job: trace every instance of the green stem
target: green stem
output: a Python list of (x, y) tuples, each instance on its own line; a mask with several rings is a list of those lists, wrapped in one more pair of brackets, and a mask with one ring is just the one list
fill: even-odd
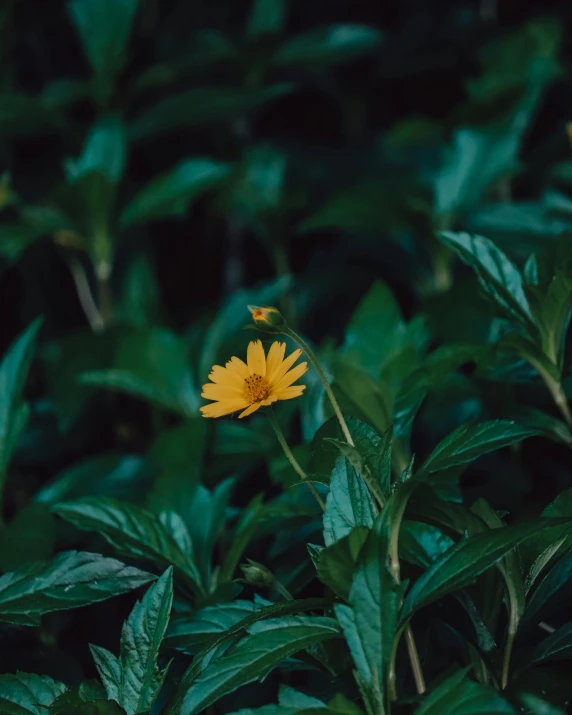
[(293, 596), (289, 593), (289, 592), (278, 580), (274, 579), (273, 586), (275, 590), (287, 600), (294, 600)]
[(509, 621), (506, 640), (503, 657), (501, 680), (501, 685), (502, 689), (506, 688), (509, 680), (510, 666), (512, 651), (518, 627), (519, 619), (518, 597), (514, 590), (514, 587), (510, 579), (506, 579), (509, 598)]
[(298, 344), (300, 348), (304, 351), (317, 373), (323, 385), (327, 395), (331, 403), (346, 440), (351, 446), (355, 446), (352, 438), (338, 403), (329, 383), (318, 361), (313, 352), (306, 342), (295, 332), (291, 328), (286, 328), (284, 333)]
[(316, 500), (323, 511), (325, 510), (325, 505), (321, 497), (317, 491), (314, 485), (297, 461), (290, 448), (271, 408), (269, 408), (266, 413), (272, 426), (276, 436), (283, 450), (285, 455), (293, 468), (303, 481), (305, 481)]

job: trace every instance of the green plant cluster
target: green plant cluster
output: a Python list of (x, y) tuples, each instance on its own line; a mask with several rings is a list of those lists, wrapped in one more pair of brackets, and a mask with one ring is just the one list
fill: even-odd
[[(563, 714), (572, 698), (572, 445), (570, 319), (572, 312), (572, 159), (561, 97), (569, 92), (570, 48), (562, 40), (569, 16), (535, 16), (534, 8), (503, 24), (502, 1), (411, 3), (391, 11), (366, 2), (106, 0), (29, 3), (7, 0), (0, 6), (0, 278), (3, 356), (0, 362), (0, 715), (223, 715), (396, 715)], [(246, 355), (247, 342), (300, 344), (310, 360), (303, 395), (246, 418), (203, 419), (201, 390), (213, 365)], [(247, 306), (276, 306), (270, 334), (256, 333)]]

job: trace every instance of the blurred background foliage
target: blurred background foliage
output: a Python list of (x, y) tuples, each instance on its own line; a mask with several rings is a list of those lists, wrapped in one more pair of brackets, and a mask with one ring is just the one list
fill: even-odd
[[(541, 256), (527, 274), (566, 268), (572, 259), (572, 163), (565, 121), (572, 116), (570, 88), (572, 9), (559, 2), (517, 3), (500, 0), (376, 3), (363, 0), (196, 0), (53, 0), (33, 3), (5, 0), (0, 9), (0, 288), (3, 350), (40, 315), (39, 346), (23, 394), (32, 411), (5, 479), (0, 567), (5, 572), (68, 548), (110, 551), (104, 541), (54, 519), (48, 507), (62, 500), (95, 495), (115, 497), (158, 511), (172, 508), (184, 513), (204, 579), (218, 563), (230, 579), (249, 541), (249, 556), (272, 564), (292, 592), (304, 591), (313, 577), (305, 546), (319, 537), (310, 497), (300, 488), (263, 417), (206, 421), (199, 418), (200, 389), (212, 364), (243, 354), (249, 338), (247, 303), (278, 305), (294, 327), (318, 348), (344, 410), (383, 431), (396, 419), (397, 459), (402, 468), (413, 452), (424, 457), (445, 434), (466, 420), (520, 417), (548, 435), (479, 459), (459, 478), (459, 468), (443, 472), (439, 494), (452, 501), (485, 496), (493, 506), (519, 515), (536, 514), (558, 491), (570, 486), (569, 437), (541, 377), (520, 357), (497, 348), (506, 326), (479, 291), (478, 279), (434, 233), (463, 230), (487, 236), (522, 268), (532, 252)], [(114, 649), (133, 597), (123, 596), (110, 603), (50, 616), (39, 633), (5, 627), (0, 668), (44, 672), (68, 682), (95, 674), (87, 641)], [(319, 382), (309, 374), (304, 398), (280, 406), (280, 419), (299, 459), (316, 475), (329, 474), (332, 462), (309, 447), (329, 414)], [(492, 256), (500, 275), (511, 270)]]

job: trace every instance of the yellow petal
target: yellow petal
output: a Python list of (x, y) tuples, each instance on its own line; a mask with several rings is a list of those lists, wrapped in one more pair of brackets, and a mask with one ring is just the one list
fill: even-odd
[(248, 368), (251, 374), (257, 374), (262, 376), (266, 376), (266, 362), (264, 349), (260, 340), (256, 340), (249, 343), (247, 351), (247, 360)]
[(247, 416), (251, 414), (260, 408), (261, 404), (260, 402), (255, 402), (248, 407), (238, 416), (239, 418), (240, 419)]
[(250, 373), (248, 366), (240, 359), (236, 357), (232, 357), (230, 361), (225, 364), (228, 370), (238, 375), (242, 378), (249, 377)]
[(293, 399), (302, 395), (306, 387), (305, 385), (297, 385), (293, 386), (287, 387), (278, 392), (275, 396), (277, 400), (286, 400)]
[(244, 399), (244, 393), (243, 386), (226, 385), (218, 384), (208, 383), (203, 386), (201, 396), (204, 398), (212, 400), (239, 399)]
[(295, 367), (284, 375), (272, 388), (272, 394), (278, 394), (283, 389), (291, 385), (308, 370), (307, 363), (303, 362)]
[(260, 404), (263, 406), (268, 406), (275, 402), (279, 399), (278, 396), (274, 395), (269, 395), (266, 399), (262, 400)]
[(275, 340), (272, 344), (268, 352), (266, 363), (266, 376), (270, 384), (272, 381), (273, 375), (283, 361), (286, 348), (286, 343), (281, 343)]
[(203, 417), (211, 418), (215, 418), (230, 414), (246, 407), (249, 403), (245, 400), (223, 400), (225, 401), (215, 402), (205, 405), (200, 408)]
[(279, 365), (274, 374), (269, 382), (271, 387), (280, 381), (281, 379), (292, 366), (296, 361), (302, 353), (301, 349), (297, 349), (292, 353)]
[(244, 384), (244, 379), (240, 377), (237, 373), (217, 365), (214, 365), (208, 377), (213, 383), (228, 386), (235, 385), (233, 386), (239, 387)]

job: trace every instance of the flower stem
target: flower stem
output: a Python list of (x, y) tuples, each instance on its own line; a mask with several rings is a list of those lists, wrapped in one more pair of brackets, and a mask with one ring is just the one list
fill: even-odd
[(287, 327), (284, 333), (298, 344), (298, 345), (306, 354), (317, 373), (322, 383), (333, 408), (340, 425), (346, 441), (353, 447), (354, 443), (338, 403), (329, 383), (318, 361), (313, 352), (306, 342), (295, 332)]
[(519, 611), (518, 598), (516, 594), (513, 582), (509, 579), (506, 580), (508, 590), (509, 600), (509, 620), (506, 640), (503, 657), (501, 679), (501, 688), (504, 689), (507, 687), (509, 680), (511, 656), (519, 622)]
[(316, 500), (323, 511), (325, 510), (325, 505), (314, 485), (297, 461), (290, 448), (271, 408), (269, 408), (266, 413), (285, 455), (293, 468), (303, 481), (305, 481)]

